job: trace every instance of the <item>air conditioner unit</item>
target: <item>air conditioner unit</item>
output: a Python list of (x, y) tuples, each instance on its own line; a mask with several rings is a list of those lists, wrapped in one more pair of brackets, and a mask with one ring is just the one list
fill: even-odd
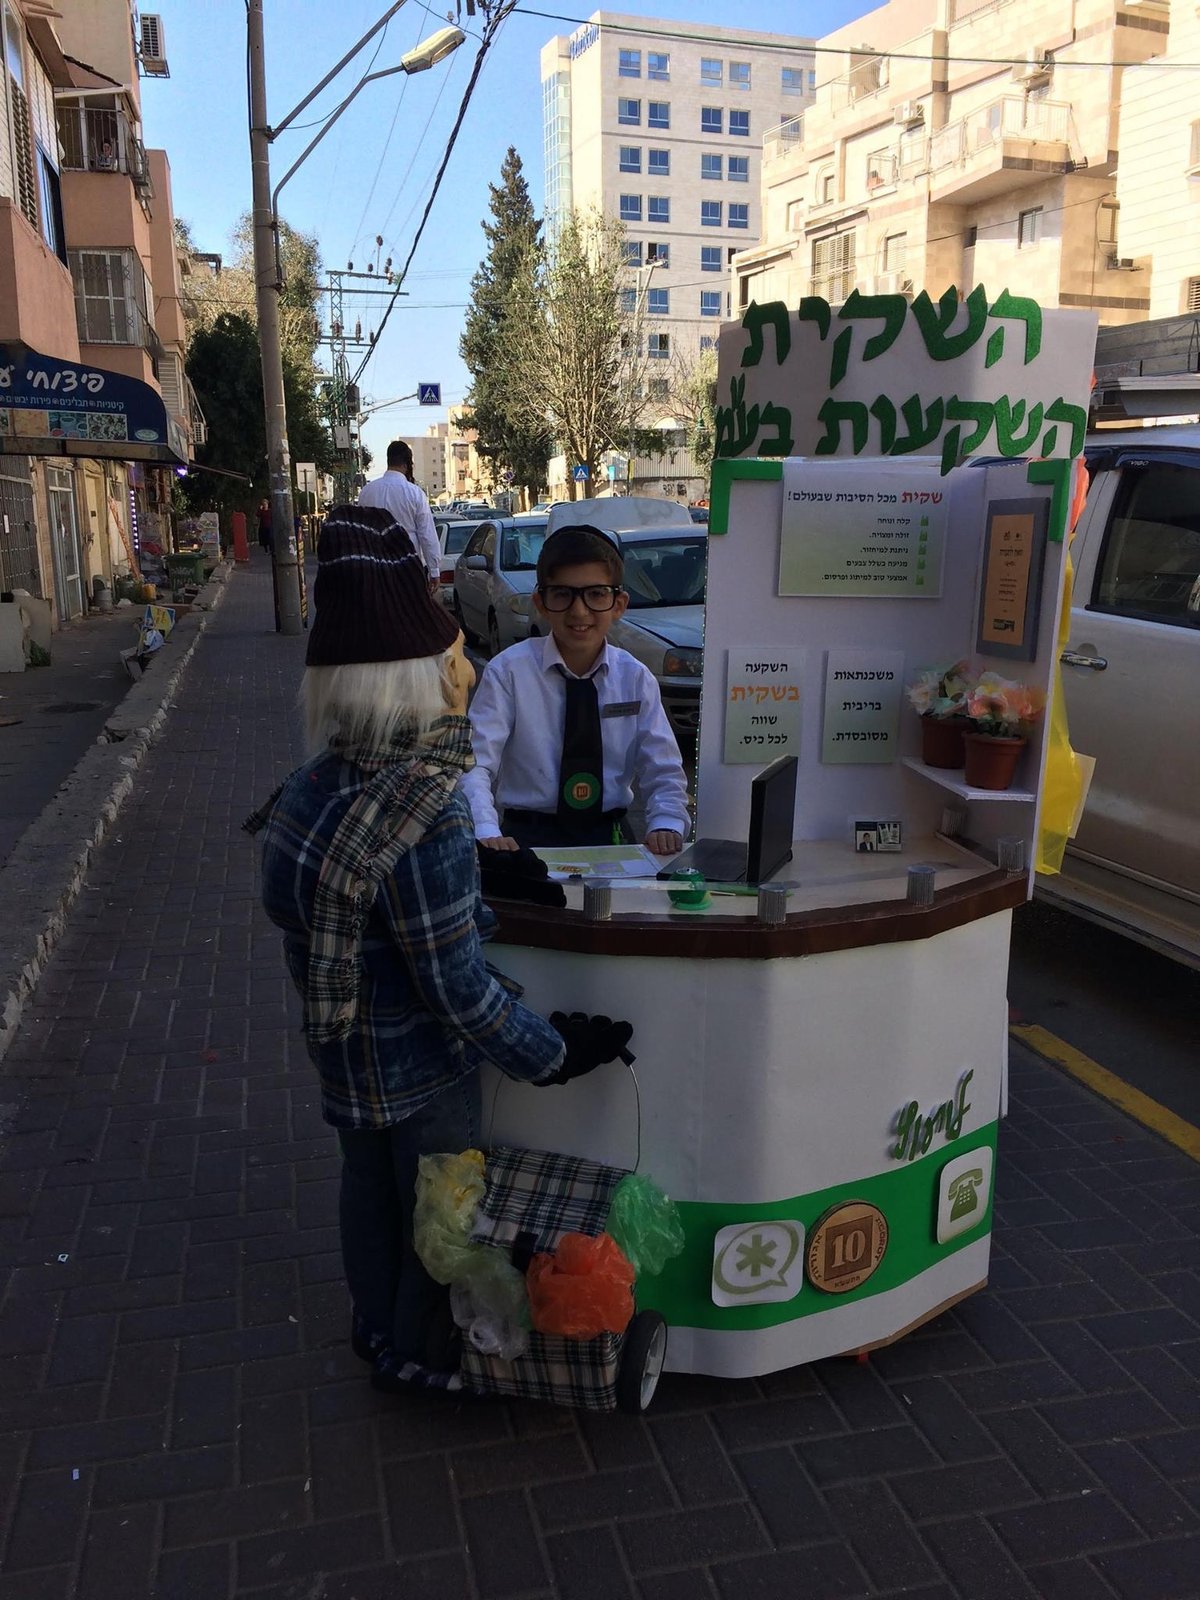
[(169, 69), (165, 51), (165, 35), (161, 16), (157, 14), (140, 14), (139, 61), (142, 72), (147, 76), (169, 77)]
[(911, 126), (924, 122), (924, 105), (916, 101), (905, 101), (897, 104), (893, 110), (893, 120), (896, 125)]
[(1108, 270), (1122, 270), (1127, 271), (1138, 270), (1136, 262), (1133, 258), (1123, 258), (1115, 256), (1108, 258), (1107, 264)]
[(895, 270), (876, 274), (871, 281), (870, 293), (891, 295), (898, 294), (910, 296), (914, 293), (913, 279), (899, 270)]
[(1012, 71), (1013, 81), (1025, 87), (1033, 87), (1049, 82), (1053, 66), (1053, 59), (1046, 50), (1029, 50), (1024, 61), (1014, 64)]

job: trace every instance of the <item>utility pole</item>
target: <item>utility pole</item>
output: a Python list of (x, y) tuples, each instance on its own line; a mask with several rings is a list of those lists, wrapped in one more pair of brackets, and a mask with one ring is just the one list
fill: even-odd
[(247, 0), (248, 56), (256, 308), (261, 351), (279, 633), (296, 636), (302, 632), (300, 589), (279, 325), (279, 291), (270, 172), (270, 137), (267, 119), (263, 14), (263, 0)]

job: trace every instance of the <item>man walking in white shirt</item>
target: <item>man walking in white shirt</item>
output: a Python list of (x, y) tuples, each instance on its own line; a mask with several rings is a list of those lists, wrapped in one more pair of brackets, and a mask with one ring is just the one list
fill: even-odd
[(431, 587), (436, 586), (440, 579), (441, 552), (428, 501), (424, 491), (412, 481), (413, 458), (410, 446), (404, 440), (394, 440), (387, 447), (387, 469), (383, 475), (364, 486), (358, 498), (359, 505), (386, 508), (403, 529), (409, 533), (426, 567)]

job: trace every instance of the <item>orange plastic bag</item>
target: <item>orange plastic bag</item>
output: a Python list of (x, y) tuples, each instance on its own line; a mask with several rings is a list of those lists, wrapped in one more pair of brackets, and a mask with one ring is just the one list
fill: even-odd
[(534, 1329), (539, 1332), (585, 1340), (606, 1332), (623, 1333), (634, 1313), (633, 1287), (635, 1270), (613, 1238), (606, 1233), (593, 1238), (579, 1233), (563, 1234), (554, 1253), (534, 1256), (527, 1273), (527, 1288)]

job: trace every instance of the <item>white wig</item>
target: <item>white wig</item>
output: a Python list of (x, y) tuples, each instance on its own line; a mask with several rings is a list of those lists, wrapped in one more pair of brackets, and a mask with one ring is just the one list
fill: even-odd
[(447, 664), (447, 654), (392, 661), (307, 667), (301, 690), (309, 746), (315, 755), (334, 737), (352, 744), (379, 747), (389, 744), (401, 729), (412, 730), (418, 739), (426, 735), (434, 721), (448, 713), (451, 698)]

